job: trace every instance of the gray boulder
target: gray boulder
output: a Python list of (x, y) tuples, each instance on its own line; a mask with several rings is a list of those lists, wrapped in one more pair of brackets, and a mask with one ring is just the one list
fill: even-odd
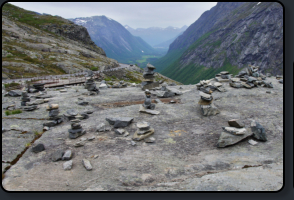
[(253, 137), (258, 140), (263, 141), (267, 141), (267, 138), (264, 127), (262, 126), (257, 122), (253, 121), (251, 124), (251, 130), (253, 133)]
[(110, 122), (108, 123), (115, 126), (113, 127), (115, 128), (122, 128), (128, 126), (134, 118), (126, 117), (122, 117), (118, 118), (106, 118), (106, 121)]
[(12, 90), (8, 92), (8, 95), (12, 97), (17, 97), (22, 95), (22, 91), (20, 90)]
[(217, 147), (224, 147), (228, 146), (233, 145), (248, 137), (252, 135), (252, 133), (247, 132), (247, 133), (240, 135), (234, 135), (226, 132), (222, 132), (219, 139), (217, 143)]

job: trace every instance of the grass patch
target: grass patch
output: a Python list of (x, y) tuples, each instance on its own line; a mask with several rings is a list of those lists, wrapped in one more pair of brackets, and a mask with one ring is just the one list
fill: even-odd
[(97, 67), (91, 67), (90, 70), (94, 71), (98, 71), (100, 69)]
[(10, 110), (5, 111), (6, 116), (13, 115), (14, 114), (18, 114), (22, 113), (22, 110), (16, 109), (18, 110), (8, 111)]
[(18, 83), (13, 82), (11, 83), (4, 84), (5, 88), (13, 87), (21, 85)]

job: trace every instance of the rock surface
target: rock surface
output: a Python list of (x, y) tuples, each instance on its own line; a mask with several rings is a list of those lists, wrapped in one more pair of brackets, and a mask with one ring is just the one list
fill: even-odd
[[(75, 149), (74, 145), (79, 139), (68, 139), (68, 131), (71, 127), (71, 123), (66, 121), (48, 130), (30, 146), (13, 166), (5, 172), (5, 177), (2, 181), (3, 188), (9, 191), (73, 191), (94, 190), (117, 191), (250, 191), (279, 191), (283, 185), (283, 141), (283, 85), (278, 82), (275, 77), (267, 77), (267, 81), (272, 82), (274, 87), (270, 89), (273, 93), (265, 93), (270, 88), (256, 87), (251, 89), (241, 88), (237, 89), (230, 87), (228, 82), (222, 82), (226, 92), (213, 91), (214, 103), (221, 110), (220, 114), (207, 117), (203, 116), (197, 104), (200, 96), (194, 85), (182, 85), (183, 90), (192, 90), (179, 96), (181, 104), (157, 104), (156, 109), (161, 112), (160, 115), (149, 115), (138, 112), (139, 100), (141, 105), (144, 98), (141, 88), (133, 87), (114, 89), (101, 90), (98, 97), (88, 97), (92, 103), (83, 107), (67, 101), (74, 96), (84, 97), (82, 93), (88, 91), (79, 85), (69, 89), (67, 93), (61, 93), (55, 90), (48, 90), (52, 104), (59, 104), (60, 114), (65, 114), (67, 110), (73, 109), (80, 113), (86, 110), (95, 110), (89, 118), (80, 122), (82, 127), (88, 132), (82, 137), (96, 136), (96, 140), (86, 142), (84, 146)], [(2, 132), (2, 157), (11, 162), (26, 148), (26, 144), (34, 139), (34, 131), (42, 132), (44, 117), (48, 117), (45, 104), (39, 104), (40, 108), (30, 112), (25, 112), (7, 117), (2, 109), (2, 126), (10, 131)], [(227, 126), (230, 119), (239, 119), (250, 131), (252, 119), (256, 121), (264, 127), (268, 141), (250, 145), (247, 138), (233, 145), (221, 149), (216, 146), (223, 126)], [(104, 119), (108, 117), (117, 118), (125, 116), (134, 118), (131, 124), (125, 128), (130, 134), (129, 136), (117, 135), (114, 131), (96, 132), (97, 125), (108, 122)], [(136, 146), (131, 145), (133, 135), (137, 129), (136, 123), (147, 121), (155, 131), (150, 137), (156, 138), (155, 143), (145, 143), (144, 140), (136, 141)], [(64, 171), (62, 164), (66, 161), (51, 162), (51, 154), (58, 149), (72, 149), (74, 153), (72, 170)], [(31, 151), (33, 145), (43, 143), (46, 149), (38, 154)], [(16, 106), (20, 101), (13, 97), (8, 96), (2, 98), (2, 105), (9, 105), (12, 101), (16, 101)], [(92, 171), (87, 171), (81, 162), (84, 158), (88, 159), (93, 167)], [(152, 182), (144, 181), (143, 174), (150, 174), (153, 178)], [(124, 102), (131, 102), (124, 106), (115, 106)], [(120, 180), (121, 176), (125, 177), (124, 186)], [(70, 182), (70, 187), (64, 183)], [(95, 154), (100, 156), (94, 159)], [(169, 86), (177, 88), (180, 86)], [(106, 104), (111, 106), (102, 106)]]

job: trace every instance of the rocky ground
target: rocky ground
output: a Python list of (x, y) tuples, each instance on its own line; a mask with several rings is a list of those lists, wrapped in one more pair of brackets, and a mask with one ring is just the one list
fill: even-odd
[[(59, 104), (60, 114), (65, 114), (67, 110), (73, 109), (78, 112), (87, 111), (93, 111), (89, 118), (81, 121), (81, 125), (88, 133), (76, 139), (69, 139), (70, 122), (65, 121), (43, 133), (43, 121), (48, 118), (47, 103), (38, 105), (39, 109), (29, 112), (6, 116), (2, 109), (2, 127), (8, 131), (2, 131), (2, 169), (11, 166), (5, 173), (5, 177), (2, 181), (3, 189), (10, 191), (159, 191), (278, 191), (283, 185), (283, 85), (273, 77), (266, 80), (273, 83), (273, 88), (260, 87), (251, 89), (230, 87), (228, 82), (222, 83), (227, 92), (213, 91), (214, 104), (220, 111), (218, 115), (206, 117), (202, 115), (198, 103), (200, 97), (199, 92), (194, 85), (168, 86), (184, 92), (167, 100), (160, 98), (164, 103), (156, 105), (155, 110), (160, 111), (160, 115), (151, 115), (139, 112), (139, 107), (146, 97), (144, 93), (139, 87), (115, 88), (101, 89), (97, 96), (87, 96), (83, 94), (87, 90), (80, 86), (74, 86), (66, 88), (67, 92), (61, 92), (55, 89), (50, 89), (47, 94), (52, 96), (48, 102), (54, 104)], [(239, 119), (243, 121), (246, 128), (250, 128), (251, 121), (256, 119), (265, 129), (268, 141), (252, 145), (248, 143), (249, 137), (235, 145), (219, 149), (216, 145), (222, 130), (222, 126), (227, 126), (230, 119)], [(117, 135), (114, 130), (103, 132), (96, 132), (97, 126), (102, 123), (107, 124), (106, 117), (130, 117), (134, 118), (131, 124), (125, 128), (130, 134), (129, 136)], [(137, 141), (136, 145), (132, 145), (132, 137), (136, 130), (136, 122), (147, 121), (155, 131), (153, 135), (155, 143), (147, 143), (143, 141)], [(64, 150), (71, 149), (74, 153), (72, 160), (73, 165), (71, 170), (63, 170), (63, 161), (52, 162), (52, 154), (60, 149)], [(20, 106), (20, 97), (2, 97), (2, 108), (14, 102)], [(95, 136), (95, 140), (87, 141), (81, 148), (73, 145), (82, 138), (88, 138)], [(37, 153), (32, 152), (32, 147), (42, 142), (45, 147), (44, 151)], [(93, 169), (89, 171), (85, 169), (81, 161), (85, 158), (89, 160)], [(90, 103), (85, 106), (77, 105), (79, 96)], [(34, 141), (36, 133), (42, 133), (41, 137)], [(173, 104), (167, 103), (172, 99), (178, 102)], [(24, 152), (28, 143), (34, 143)], [(152, 99), (158, 98), (153, 95)]]

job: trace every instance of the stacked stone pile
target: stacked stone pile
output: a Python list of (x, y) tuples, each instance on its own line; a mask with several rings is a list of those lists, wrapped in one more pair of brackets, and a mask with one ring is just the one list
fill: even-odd
[(149, 114), (156, 115), (160, 113), (159, 111), (155, 111), (154, 108), (155, 110), (155, 104), (151, 103), (152, 102), (151, 97), (151, 93), (147, 88), (145, 92), (146, 97), (144, 103), (141, 105), (140, 106), (139, 112), (147, 113)]
[(85, 90), (86, 88), (89, 92), (89, 95), (97, 95), (99, 93), (99, 89), (96, 86), (96, 84), (93, 78), (93, 71), (89, 70), (88, 73), (88, 75), (87, 76), (91, 78), (89, 79), (87, 79), (85, 83)]
[(221, 73), (215, 75), (215, 80), (219, 82), (228, 82), (232, 76), (232, 74), (231, 74), (227, 71), (224, 71), (220, 72)]
[(49, 120), (50, 120), (52, 121), (48, 121), (43, 124), (43, 125), (48, 127), (52, 127), (63, 122), (63, 116), (61, 115), (59, 115), (59, 105), (57, 104), (48, 104), (47, 108), (46, 106), (47, 111), (49, 111)]
[(30, 99), (27, 93), (28, 92), (22, 92), (21, 105), (22, 106), (26, 106), (26, 102), (30, 102)]
[(142, 84), (141, 82), (141, 86), (142, 90), (151, 89), (159, 86), (159, 82), (155, 82), (153, 81), (154, 77), (154, 69), (157, 69), (154, 66), (148, 63), (146, 68), (144, 68), (143, 76), (145, 80), (143, 80)]
[(200, 90), (200, 94), (199, 92), (201, 98), (200, 99), (198, 103), (199, 104), (200, 104), (201, 111), (204, 116), (208, 116), (215, 115), (219, 113), (220, 113), (219, 109), (212, 103), (213, 99), (212, 95), (210, 94), (205, 93), (201, 91)]
[(83, 130), (82, 126), (80, 125), (80, 121), (79, 119), (75, 119), (70, 121), (71, 125), (71, 129), (68, 130), (69, 134), (69, 138), (72, 139), (78, 138), (79, 137), (85, 134), (86, 132), (86, 130)]
[(27, 93), (28, 92), (22, 92), (21, 105), (22, 110), (27, 111), (32, 111), (36, 109), (37, 109), (37, 105), (27, 105), (28, 103), (26, 102), (30, 102), (30, 99)]
[(137, 128), (138, 128), (136, 132), (135, 131), (133, 138), (131, 138), (135, 141), (139, 141), (147, 138), (153, 134), (154, 134), (154, 129), (149, 126), (151, 125), (147, 122), (143, 121), (144, 122), (138, 122), (137, 124)]
[(222, 85), (222, 83), (218, 82), (213, 82), (214, 78), (213, 79), (207, 80), (201, 80), (200, 82), (196, 84), (197, 89), (205, 93), (208, 93), (209, 94), (216, 90), (220, 92), (226, 92), (226, 90)]
[(33, 89), (31, 90), (32, 89), (28, 90), (33, 93), (41, 91), (44, 91), (46, 89), (44, 87), (45, 83), (37, 83), (33, 84)]

